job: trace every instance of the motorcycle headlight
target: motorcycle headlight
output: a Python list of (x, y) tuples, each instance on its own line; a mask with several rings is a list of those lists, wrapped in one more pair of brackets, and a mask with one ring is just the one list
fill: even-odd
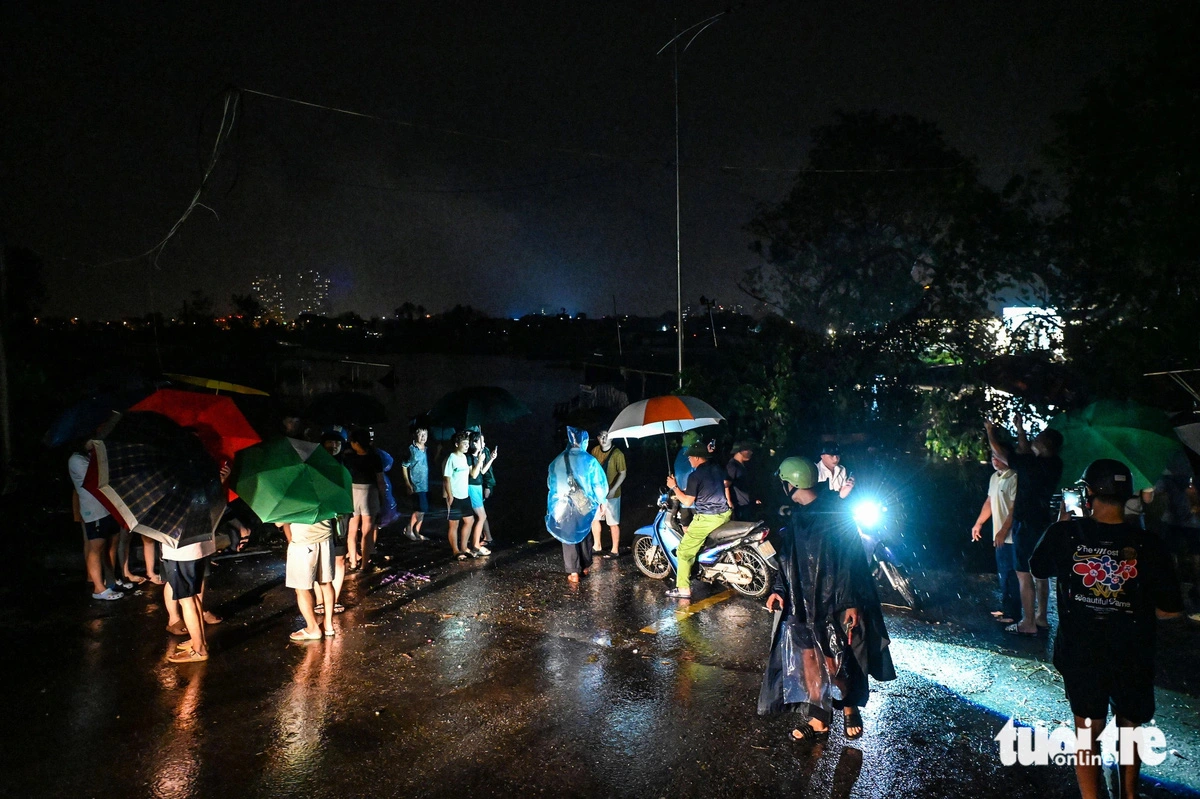
[(878, 526), (883, 520), (886, 508), (874, 500), (865, 499), (858, 502), (854, 507), (852, 513), (854, 519), (858, 525), (865, 529), (870, 529)]

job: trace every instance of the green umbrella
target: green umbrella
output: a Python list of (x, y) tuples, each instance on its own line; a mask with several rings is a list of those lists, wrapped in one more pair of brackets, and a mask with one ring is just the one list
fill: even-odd
[(1133, 402), (1101, 400), (1081, 409), (1059, 415), (1050, 422), (1049, 427), (1062, 433), (1064, 440), (1061, 456), (1064, 463), (1062, 482), (1065, 486), (1076, 482), (1091, 462), (1101, 458), (1111, 458), (1124, 462), (1132, 471), (1135, 491), (1153, 487), (1170, 460), (1180, 452), (1182, 446), (1165, 413)]
[(241, 450), (237, 453), (234, 468), (234, 489), (264, 523), (281, 522), (312, 524), (353, 512), (351, 475), (321, 445), (291, 438), (279, 437)]

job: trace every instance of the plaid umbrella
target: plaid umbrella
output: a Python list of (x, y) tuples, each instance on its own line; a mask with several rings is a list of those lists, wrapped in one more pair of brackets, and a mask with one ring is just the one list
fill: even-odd
[(196, 436), (163, 416), (142, 412), (129, 412), (105, 439), (90, 442), (92, 454), (83, 487), (98, 499), (123, 527), (155, 539), (169, 547), (184, 546), (211, 538), (226, 505), (217, 468)]
[(279, 437), (239, 451), (235, 462), (233, 479), (234, 489), (264, 523), (281, 522), (312, 524), (353, 512), (350, 473), (320, 445), (288, 437)]

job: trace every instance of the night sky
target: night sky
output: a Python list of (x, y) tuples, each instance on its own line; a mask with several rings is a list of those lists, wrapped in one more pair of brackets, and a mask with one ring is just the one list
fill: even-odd
[[(0, 15), (4, 65), (0, 204), (5, 244), (30, 247), (47, 263), (48, 313), (108, 318), (176, 309), (194, 288), (209, 294), (221, 309), (259, 273), (316, 269), (334, 279), (334, 310), (381, 316), (407, 300), (437, 312), (460, 302), (503, 316), (557, 310), (611, 313), (614, 294), (621, 313), (658, 313), (674, 307), (675, 209), (672, 64), (670, 52), (654, 55), (675, 31), (728, 7), (724, 2), (506, 2), (90, 4), (5, 3)], [(743, 227), (758, 203), (779, 200), (803, 162), (807, 132), (840, 110), (907, 112), (938, 122), (950, 143), (977, 160), (991, 184), (1039, 165), (1055, 112), (1077, 106), (1084, 83), (1133, 52), (1148, 30), (1153, 4), (1120, 2), (747, 2), (706, 30), (680, 58), (684, 298), (747, 302), (733, 284), (753, 259)], [(201, 202), (157, 261), (112, 262), (149, 250), (178, 219), (196, 190), (221, 117), (222, 92), (231, 85), (361, 112), (407, 124), (357, 118), (243, 93), (234, 130)]]

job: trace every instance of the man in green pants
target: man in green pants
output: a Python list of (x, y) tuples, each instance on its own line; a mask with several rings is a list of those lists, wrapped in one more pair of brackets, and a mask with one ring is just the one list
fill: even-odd
[(710, 460), (711, 453), (707, 442), (701, 441), (692, 445), (687, 452), (688, 460), (693, 469), (687, 480), (687, 487), (685, 491), (678, 487), (674, 475), (667, 475), (667, 485), (677, 499), (686, 507), (691, 507), (695, 514), (677, 549), (677, 586), (666, 593), (669, 597), (687, 599), (691, 597), (690, 574), (697, 556), (709, 534), (731, 519), (732, 513), (728, 475), (720, 465)]

